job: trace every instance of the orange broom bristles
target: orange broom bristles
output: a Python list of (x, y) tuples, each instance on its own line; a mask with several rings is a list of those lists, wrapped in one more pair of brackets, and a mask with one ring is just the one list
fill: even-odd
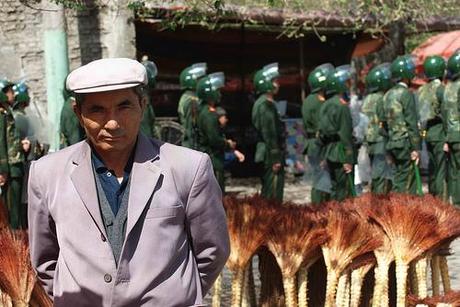
[(408, 302), (408, 307), (415, 307), (420, 304), (422, 305), (426, 305), (430, 307), (435, 307), (439, 305), (437, 304), (445, 304), (453, 306), (458, 307), (460, 306), (460, 291), (451, 291), (441, 296), (436, 296), (423, 299), (419, 299), (419, 298), (413, 295), (409, 295), (407, 300)]
[(27, 241), (27, 233), (24, 231), (13, 231), (6, 229), (2, 229), (0, 232), (0, 288), (12, 298), (13, 305), (25, 306), (29, 303), (31, 294), (36, 281), (35, 274), (31, 266), (29, 253), (29, 249)]

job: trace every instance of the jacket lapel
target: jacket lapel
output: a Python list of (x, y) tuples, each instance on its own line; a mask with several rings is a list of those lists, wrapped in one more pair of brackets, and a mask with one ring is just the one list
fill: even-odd
[(148, 138), (139, 133), (131, 176), (128, 206), (128, 214), (126, 238), (137, 222), (144, 211), (146, 206), (154, 193), (159, 179), (162, 174), (159, 167), (155, 164), (159, 158), (159, 145), (153, 142)]
[(70, 176), (72, 182), (89, 214), (102, 234), (106, 235), (105, 230), (100, 211), (95, 181), (91, 163), (91, 154), (90, 156), (91, 148), (87, 142), (82, 142), (81, 149), (76, 151), (75, 155), (72, 158), (73, 163), (76, 167)]

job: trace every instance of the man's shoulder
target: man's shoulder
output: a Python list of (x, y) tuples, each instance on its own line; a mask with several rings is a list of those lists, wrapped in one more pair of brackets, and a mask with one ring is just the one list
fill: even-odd
[(45, 166), (49, 166), (53, 168), (62, 168), (63, 164), (71, 160), (72, 156), (78, 151), (81, 151), (83, 146), (87, 145), (86, 140), (84, 140), (77, 143), (64, 148), (59, 150), (55, 152), (50, 153), (42, 157), (38, 160), (33, 163), (40, 167)]
[(166, 160), (170, 162), (175, 166), (188, 167), (193, 167), (193, 165), (198, 165), (202, 159), (204, 159), (207, 155), (205, 153), (185, 147), (176, 145), (170, 143), (164, 142), (151, 138), (151, 141), (159, 147), (159, 154), (161, 160)]

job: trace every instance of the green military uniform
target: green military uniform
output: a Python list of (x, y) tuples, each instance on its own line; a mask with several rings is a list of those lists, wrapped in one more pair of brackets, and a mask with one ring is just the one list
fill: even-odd
[(318, 204), (327, 200), (330, 194), (318, 189), (318, 176), (321, 172), (320, 165), (320, 153), (321, 149), (318, 138), (318, 121), (320, 108), (325, 101), (324, 93), (327, 75), (333, 71), (334, 67), (330, 64), (326, 63), (315, 68), (309, 75), (308, 82), (312, 93), (304, 99), (301, 109), (306, 141), (306, 145), (304, 151), (308, 158), (309, 164), (313, 171), (313, 185), (311, 191), (311, 203)]
[(200, 140), (199, 149), (204, 152), (208, 153), (211, 159), (216, 178), (223, 192), (225, 191), (224, 163), (225, 151), (228, 147), (227, 141), (222, 129), (219, 124), (218, 115), (215, 109), (208, 107), (204, 107), (201, 111), (198, 118), (199, 140)]
[(387, 152), (391, 155), (394, 165), (394, 177), (392, 191), (403, 193), (407, 193), (416, 194), (415, 167), (410, 157), (411, 152), (420, 150), (420, 136), (417, 125), (417, 115), (414, 96), (404, 83), (398, 83), (384, 95), (382, 111), (379, 116), (381, 120), (387, 128), (388, 134), (388, 142), (386, 146)]
[(379, 194), (385, 194), (389, 192), (391, 188), (391, 170), (386, 158), (386, 137), (380, 133), (380, 122), (378, 114), (381, 107), (382, 109), (384, 92), (391, 86), (391, 73), (386, 64), (381, 64), (370, 71), (366, 78), (366, 87), (369, 94), (364, 98), (361, 110), (368, 120), (368, 125), (364, 137), (364, 141), (367, 145), (369, 157), (371, 161), (372, 168), (371, 175), (371, 192)]
[(423, 119), (422, 124), (424, 129), (422, 136), (426, 142), (429, 158), (429, 192), (445, 200), (448, 198), (447, 183), (447, 156), (443, 149), (446, 142), (446, 137), (443, 125), (441, 113), (441, 104), (443, 95), (444, 87), (439, 79), (435, 79), (419, 88), (417, 92), (417, 100), (419, 114), (419, 118)]
[(446, 84), (443, 97), (442, 105), (442, 111), (444, 126), (446, 133), (446, 140), (449, 146), (448, 175), (448, 187), (449, 195), (451, 196), (453, 204), (460, 205), (460, 52), (458, 51), (449, 58), (447, 65), (448, 71), (450, 75), (450, 81)]
[(189, 148), (197, 149), (199, 141), (198, 140), (198, 130), (197, 123), (200, 112), (200, 100), (196, 93), (197, 84), (198, 80), (206, 74), (207, 67), (206, 63), (196, 63), (184, 69), (180, 75), (180, 82), (181, 88), (185, 90), (179, 101), (177, 110), (180, 122), (184, 128), (185, 132), (182, 145)]
[(183, 93), (180, 99), (179, 103), (178, 112), (180, 121), (185, 131), (184, 138), (182, 144), (183, 146), (194, 149), (197, 149), (198, 139), (198, 131), (197, 127), (198, 117), (200, 113), (200, 101), (195, 92), (188, 90)]
[(321, 143), (321, 157), (323, 168), (326, 164), (330, 177), (331, 191), (330, 198), (340, 201), (348, 197), (354, 196), (354, 185), (353, 172), (347, 174), (344, 169), (344, 164), (355, 164), (355, 158), (354, 146), (352, 138), (352, 119), (350, 109), (347, 101), (343, 99), (342, 95), (348, 91), (346, 84), (350, 77), (349, 66), (345, 65), (337, 68), (327, 76), (326, 85), (326, 93), (329, 97), (320, 108), (318, 126)]
[(2, 104), (0, 107), (0, 111), (2, 115), (2, 122), (1, 126), (3, 135), (7, 138), (2, 138), (2, 142), (4, 142), (1, 147), (6, 148), (7, 157), (1, 157), (2, 164), (1, 168), (3, 173), (5, 170), (8, 177), (6, 186), (3, 187), (2, 195), (8, 209), (10, 226), (14, 229), (20, 228), (25, 224), (23, 210), (21, 204), (21, 200), (24, 171), (24, 155), (19, 132), (16, 128), (14, 118), (10, 107), (6, 104)]
[(157, 133), (155, 127), (155, 121), (156, 119), (153, 107), (151, 103), (147, 103), (146, 108), (144, 111), (143, 117), (140, 126), (140, 131), (145, 135), (151, 137), (158, 138)]
[(61, 138), (60, 142), (61, 148), (74, 144), (84, 139), (85, 135), (84, 131), (80, 124), (78, 119), (72, 108), (72, 102), (73, 98), (68, 96), (64, 103), (63, 107), (61, 111), (60, 122), (60, 130)]
[(199, 140), (198, 149), (209, 154), (213, 167), (214, 173), (223, 193), (225, 192), (224, 162), (225, 158), (225, 151), (229, 146), (229, 145), (218, 120), (219, 116), (216, 111), (216, 106), (221, 100), (220, 88), (224, 86), (224, 82), (225, 78), (223, 73), (220, 72), (211, 74), (198, 81), (197, 88), (197, 96), (208, 104), (207, 106), (203, 106), (199, 114), (197, 122)]
[[(284, 128), (272, 96), (276, 89), (273, 82), (279, 75), (277, 62), (264, 66), (261, 70), (257, 71), (254, 77), (254, 83), (256, 91), (260, 96), (256, 101), (253, 107), (252, 118), (252, 122), (258, 133), (259, 140), (257, 144), (255, 156), (255, 162), (262, 162), (263, 168), (263, 172), (261, 177), (262, 185), (261, 195), (266, 198), (281, 201), (283, 200), (284, 186), (284, 151), (285, 147), (284, 132)], [(275, 172), (272, 167), (276, 164), (280, 164), (280, 169)]]

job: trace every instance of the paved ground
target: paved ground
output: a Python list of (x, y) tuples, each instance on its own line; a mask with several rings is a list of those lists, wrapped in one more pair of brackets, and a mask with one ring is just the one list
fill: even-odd
[[(284, 200), (300, 204), (305, 204), (309, 202), (311, 186), (307, 182), (291, 177), (286, 180)], [(236, 179), (232, 180), (228, 177), (226, 189), (228, 193), (237, 193), (240, 195), (252, 195), (260, 191), (261, 186), (258, 178)], [(451, 244), (452, 255), (448, 257), (448, 261), (451, 279), (452, 288), (456, 290), (460, 290), (460, 239), (458, 239)], [(231, 291), (230, 287), (231, 277), (231, 273), (225, 268), (223, 278), (223, 294), (221, 306), (230, 306), (230, 299)], [(257, 280), (258, 276), (258, 271), (254, 269), (257, 289), (260, 285)], [(257, 259), (255, 256), (254, 263), (254, 267), (257, 268)], [(210, 298), (208, 294), (206, 301), (210, 304)], [(426, 185), (424, 189), (426, 193)]]

